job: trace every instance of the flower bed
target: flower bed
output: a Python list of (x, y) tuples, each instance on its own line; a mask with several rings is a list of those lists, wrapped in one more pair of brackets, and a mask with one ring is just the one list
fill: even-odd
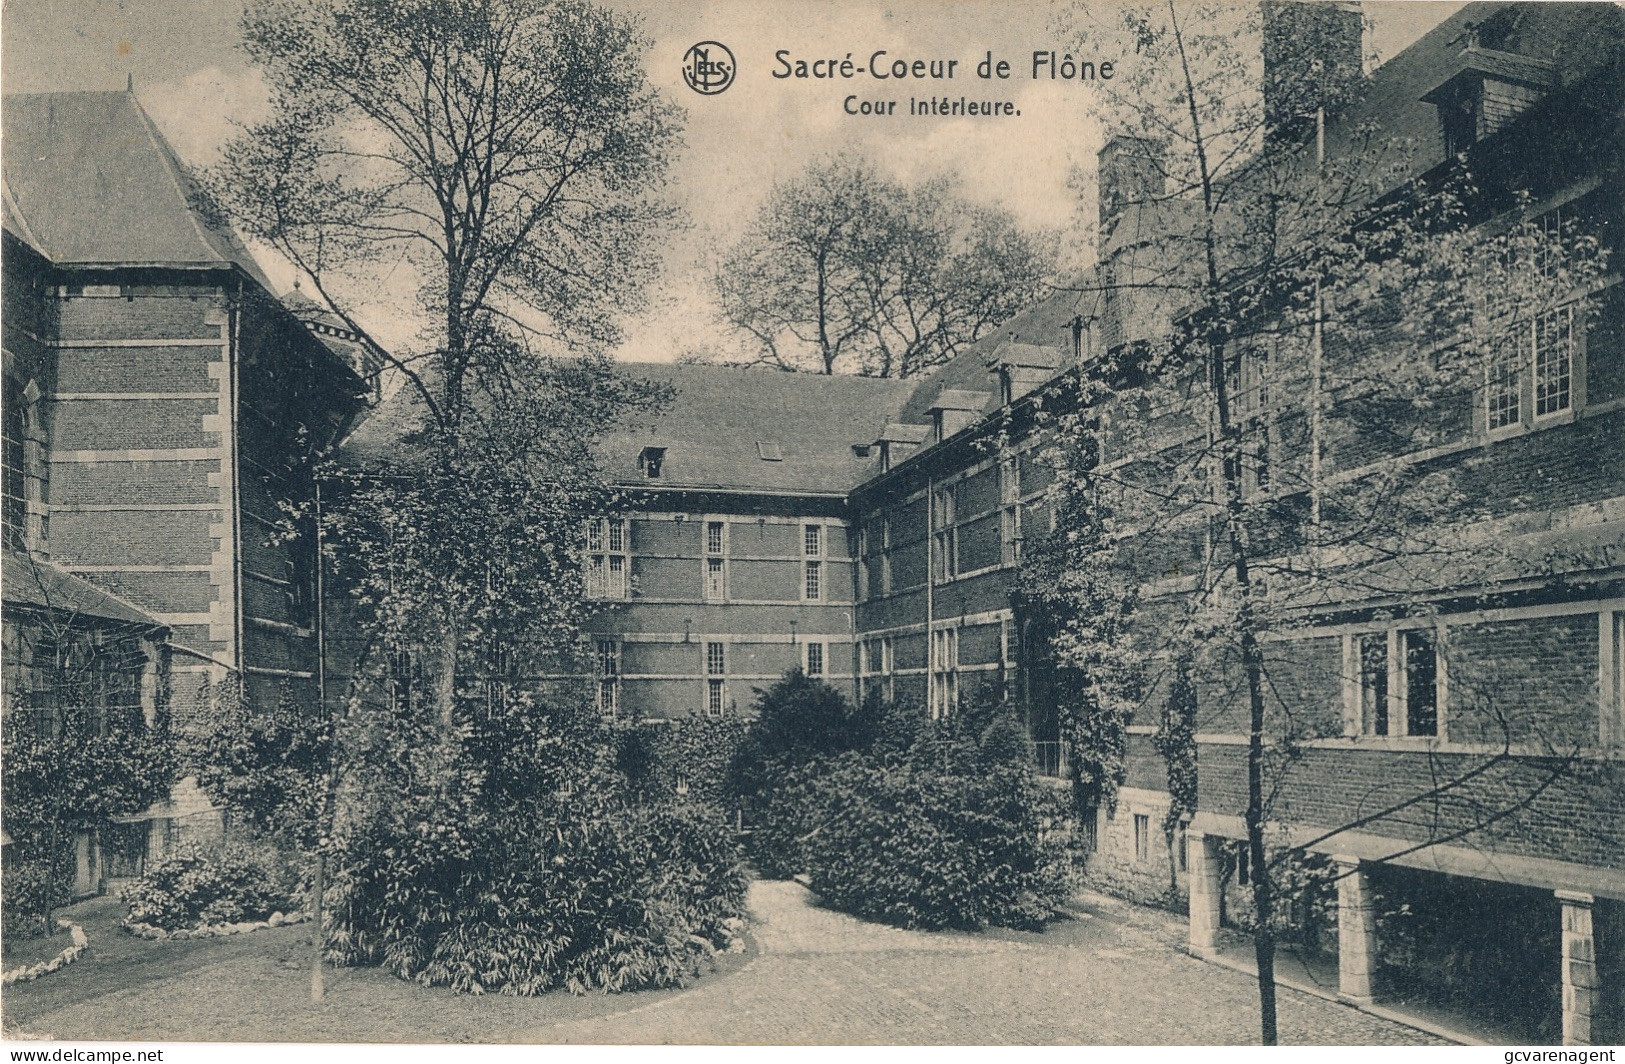
[(58, 920), (58, 925), (69, 930), (70, 945), (50, 959), (33, 965), (20, 967), (4, 973), (0, 980), (5, 985), (34, 980), (75, 962), (88, 946), (88, 940), (82, 927), (66, 919)]
[(221, 937), (303, 922), (308, 918), (302, 911), (285, 914), (277, 911), (265, 920), (210, 924), (196, 927), (170, 930), (150, 924), (126, 919), (121, 925), (127, 932), (141, 938), (157, 940), (168, 939), (180, 940), (202, 938)]

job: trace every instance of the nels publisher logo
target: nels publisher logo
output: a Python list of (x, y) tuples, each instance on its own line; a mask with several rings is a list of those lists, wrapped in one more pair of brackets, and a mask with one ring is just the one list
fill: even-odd
[(735, 58), (727, 46), (715, 41), (702, 41), (691, 46), (685, 54), (683, 70), (684, 79), (689, 88), (703, 95), (717, 95), (726, 90), (733, 82), (736, 70)]

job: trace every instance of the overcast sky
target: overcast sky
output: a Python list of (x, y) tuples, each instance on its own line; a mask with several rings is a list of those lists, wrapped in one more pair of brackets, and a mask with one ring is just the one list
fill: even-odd
[[(846, 148), (861, 150), (900, 179), (953, 174), (969, 198), (1006, 207), (1027, 224), (1066, 228), (1078, 221), (1068, 177), (1074, 164), (1091, 163), (1100, 138), (1087, 116), (1087, 86), (1017, 77), (1000, 85), (969, 77), (967, 69), (988, 50), (1024, 66), (1033, 50), (1057, 47), (1048, 0), (828, 0), (696, 0), (689, 2), (614, 0), (610, 6), (638, 14), (653, 45), (648, 55), (650, 77), (688, 110), (684, 150), (673, 171), (672, 188), (689, 218), (689, 227), (668, 243), (654, 310), (629, 326), (622, 357), (666, 362), (687, 350), (713, 352), (731, 342), (712, 317), (705, 275), (716, 250), (730, 243), (776, 180), (788, 179), (815, 156)], [(137, 95), (184, 160), (209, 163), (237, 117), (252, 116), (265, 100), (261, 84), (236, 47), (241, 0), (4, 0), (3, 80), (6, 93), (121, 88), (133, 74)], [(877, 82), (775, 80), (773, 54), (781, 48), (809, 57), (852, 55), (859, 63), (882, 47), (893, 56), (961, 59), (960, 75), (952, 82), (922, 84), (958, 95), (1008, 97), (1022, 113), (1021, 118), (864, 118), (844, 115), (841, 101), (852, 92), (907, 100), (909, 87), (874, 92)], [(1381, 58), (1394, 54), (1463, 5), (1441, 2), (1366, 3), (1373, 30), (1368, 46)], [(690, 91), (681, 79), (682, 55), (693, 42), (710, 39), (727, 43), (739, 61), (739, 77), (726, 93), (702, 97)], [(391, 331), (392, 315), (376, 310), (370, 325), (386, 344), (410, 338)], [(292, 286), (292, 272), (260, 255), (275, 283)]]

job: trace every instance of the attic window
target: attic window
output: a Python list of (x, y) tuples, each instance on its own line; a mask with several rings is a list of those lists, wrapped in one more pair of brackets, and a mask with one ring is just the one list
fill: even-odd
[(871, 456), (871, 446), (867, 444), (854, 444), (852, 447), (852, 453), (855, 458), (865, 459)]
[(644, 447), (639, 454), (639, 467), (646, 479), (657, 479), (661, 477), (667, 448), (661, 447)]
[(782, 461), (783, 457), (780, 445), (775, 442), (756, 441), (760, 458), (764, 461)]
[(1471, 37), (1446, 78), (1421, 98), (1437, 107), (1442, 138), (1448, 156), (1459, 154), (1478, 142), (1499, 132), (1539, 100), (1555, 82), (1552, 63), (1483, 45), (1483, 32)]

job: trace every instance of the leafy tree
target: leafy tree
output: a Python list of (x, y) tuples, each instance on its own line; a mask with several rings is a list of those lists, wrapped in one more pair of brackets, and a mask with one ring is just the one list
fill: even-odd
[(233, 819), (255, 833), (309, 852), (319, 843), (327, 792), (326, 779), (332, 761), (333, 719), (296, 700), (286, 685), (275, 705), (262, 706), (246, 698), (240, 677), (232, 676), (216, 685), (205, 685), (197, 695), (198, 707), (182, 740), (184, 760), (203, 791), (217, 805), (229, 811)]
[(1053, 236), (1023, 231), (1007, 212), (968, 204), (949, 182), (938, 179), (909, 188), (883, 178), (864, 160), (844, 156), (812, 162), (797, 178), (776, 186), (741, 240), (727, 255), (713, 279), (724, 320), (748, 339), (758, 362), (780, 369), (893, 377), (916, 376), (938, 365), (1042, 295), (1056, 267)]
[[(393, 862), (380, 874), (433, 875), (486, 845), (514, 853), (541, 842), (518, 797), (616, 785), (600, 768), (610, 740), (580, 696), (537, 678), (573, 670), (583, 590), (580, 568), (586, 519), (614, 506), (594, 458), (593, 443), (627, 413), (659, 403), (662, 390), (616, 374), (604, 353), (653, 268), (652, 244), (673, 216), (660, 194), (679, 114), (644, 77), (644, 41), (631, 21), (586, 2), (497, 0), (255, 0), (244, 13), (244, 47), (271, 87), (272, 117), (243, 129), (204, 178), (211, 202), (231, 221), (284, 256), (346, 322), (384, 281), (417, 283), (418, 343), (384, 354), (401, 391), (353, 440), (345, 464), (321, 470), (325, 501), (316, 521), (344, 615), (333, 618), (335, 662), (326, 697), (340, 707), (321, 818), (350, 903), (345, 926), (369, 927), (382, 916), (355, 907), (408, 897), (429, 905), (434, 892), (361, 888), (366, 865), (410, 843), (417, 860)], [(488, 890), (520, 889), (494, 862)], [(345, 948), (339, 956), (377, 959), (376, 950)], [(520, 986), (545, 989), (549, 980), (515, 976)]]
[[(1056, 421), (1062, 531), (1033, 561), (1060, 570), (1052, 600), (1064, 619), (1054, 649), (1087, 680), (1140, 662), (1146, 670), (1128, 708), (1172, 687), (1162, 738), (1167, 751), (1188, 747), (1183, 648), (1194, 648), (1193, 671), (1235, 683), (1247, 737), (1245, 822), (1263, 1041), (1275, 1042), (1275, 913), (1285, 868), (1319, 838), (1266, 849), (1266, 830), (1283, 815), (1282, 785), (1303, 743), (1341, 725), (1311, 718), (1277, 690), (1261, 636), (1270, 628), (1289, 628), (1336, 604), (1467, 586), (1508, 563), (1535, 575), (1541, 566), (1474, 530), (1489, 515), (1463, 486), (1474, 462), (1371, 461), (1371, 455), (1413, 456), (1458, 440), (1472, 423), (1471, 397), (1499, 372), (1512, 328), (1544, 328), (1558, 311), (1582, 329), (1607, 258), (1595, 237), (1576, 227), (1524, 220), (1529, 197), (1507, 192), (1509, 173), (1479, 187), (1467, 158), (1438, 169), (1372, 124), (1340, 125), (1335, 143), (1322, 131), (1363, 89), (1357, 62), (1292, 67), (1293, 93), (1262, 95), (1253, 79), (1265, 32), (1256, 13), (1222, 4), (1071, 12), (1076, 49), (1134, 57), (1096, 95), (1104, 124), (1138, 160), (1139, 181), (1119, 189), (1118, 213), (1103, 220), (1100, 268), (1084, 294), (1100, 297), (1106, 350), (1083, 381), (1082, 414)], [(1462, 790), (1511, 758), (1511, 728), (1503, 729), (1503, 749), (1343, 831), (1420, 802), (1463, 802), (1469, 826), (1438, 834), (1422, 846), (1463, 837), (1520, 809), (1557, 777), (1576, 773), (1575, 750), (1553, 737), (1552, 774), (1491, 809)], [(1084, 708), (1085, 733), (1113, 733), (1125, 705), (1097, 699)], [(1325, 29), (1303, 4), (1306, 38)], [(1511, 211), (1514, 223), (1492, 230), (1478, 224)]]

